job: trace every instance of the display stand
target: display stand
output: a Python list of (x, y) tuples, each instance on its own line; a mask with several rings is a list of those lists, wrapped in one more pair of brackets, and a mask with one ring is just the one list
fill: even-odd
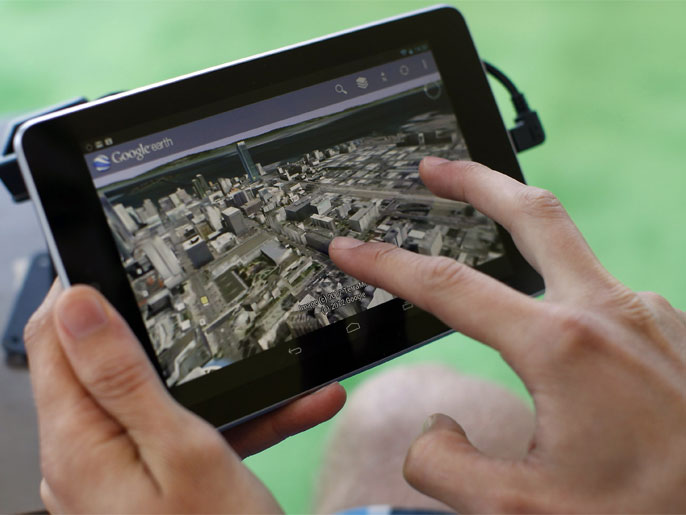
[[(6, 364), (11, 367), (25, 367), (27, 363), (23, 337), (24, 328), (29, 318), (42, 301), (55, 278), (55, 273), (50, 256), (47, 252), (40, 252), (30, 257), (30, 264), (21, 286), (17, 295), (5, 328), (2, 334), (2, 345), (5, 351)], [(13, 139), (21, 124), (32, 118), (86, 102), (85, 98), (81, 97), (76, 99), (15, 119), (8, 126), (0, 142), (0, 178), (12, 197), (14, 203), (24, 202), (30, 198), (21, 175), (14, 152)]]

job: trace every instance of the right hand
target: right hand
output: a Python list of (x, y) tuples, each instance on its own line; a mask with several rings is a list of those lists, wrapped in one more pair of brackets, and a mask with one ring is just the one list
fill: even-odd
[(430, 417), (425, 431), (413, 444), (405, 461), (405, 478), (418, 490), (448, 504), (459, 512), (686, 512), (686, 315), (654, 293), (635, 293), (616, 280), (602, 267), (561, 205), (551, 193), (525, 185), (478, 164), (426, 158), (420, 166), (422, 181), (437, 195), (467, 202), (508, 229), (521, 253), (546, 280), (546, 300), (538, 301), (449, 258), (421, 256), (389, 245), (338, 238), (331, 243), (330, 256), (343, 271), (431, 311), (449, 326), (498, 350), (524, 382), (535, 403), (537, 425), (529, 453), (523, 460), (509, 461), (487, 457), (472, 446), (458, 423), (444, 415)]

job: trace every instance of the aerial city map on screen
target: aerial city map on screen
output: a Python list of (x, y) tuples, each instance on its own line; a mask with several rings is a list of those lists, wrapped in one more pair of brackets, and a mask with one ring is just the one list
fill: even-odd
[(439, 82), (323, 117), (317, 118), (213, 149), (187, 155), (129, 179), (99, 188), (100, 197), (168, 385), (180, 384), (392, 299), (389, 293), (341, 273), (326, 255), (329, 243), (337, 235), (388, 242), (425, 255), (446, 255), (473, 267), (503, 256), (503, 247), (494, 223), (467, 204), (434, 197), (420, 182), (417, 163), (427, 154), (460, 160), (470, 158), (448, 100)]

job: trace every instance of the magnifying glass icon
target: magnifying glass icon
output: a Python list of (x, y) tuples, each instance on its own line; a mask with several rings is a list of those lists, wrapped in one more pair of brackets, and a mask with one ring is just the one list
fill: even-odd
[(335, 92), (341, 94), (347, 95), (348, 93), (340, 83), (335, 85)]

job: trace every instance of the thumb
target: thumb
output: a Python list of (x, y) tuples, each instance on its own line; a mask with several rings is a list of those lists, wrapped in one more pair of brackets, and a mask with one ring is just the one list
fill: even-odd
[(521, 471), (513, 462), (491, 458), (483, 454), (470, 443), (463, 429), (456, 421), (444, 414), (434, 414), (425, 422), (422, 434), (417, 438), (408, 451), (404, 466), (404, 475), (409, 484), (421, 492), (445, 503), (455, 509), (458, 513), (473, 512), (510, 512), (517, 509), (518, 500), (521, 496)]
[(99, 406), (111, 417), (127, 430), (135, 440), (137, 435), (156, 434), (155, 429), (162, 427), (168, 414), (174, 413), (176, 405), (160, 381), (143, 348), (124, 320), (99, 292), (89, 286), (75, 286), (64, 292), (57, 301), (55, 308), (55, 324), (61, 346), (78, 380)]

